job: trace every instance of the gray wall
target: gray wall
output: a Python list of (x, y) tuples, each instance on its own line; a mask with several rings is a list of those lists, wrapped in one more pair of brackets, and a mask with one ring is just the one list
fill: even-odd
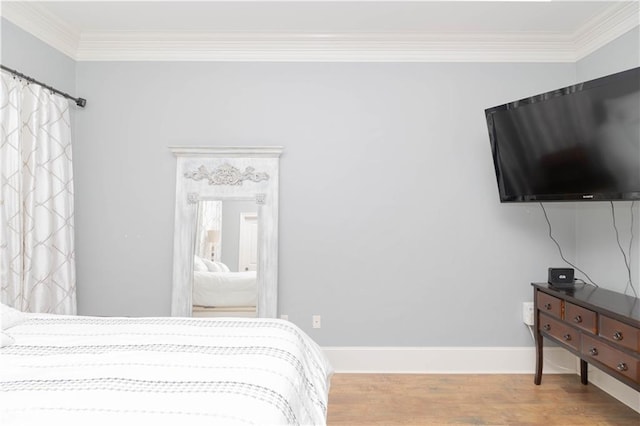
[(71, 94), (75, 93), (75, 79), (76, 61), (49, 46), (37, 38), (26, 32), (5, 19), (0, 17), (0, 38), (1, 42), (0, 55), (2, 64), (34, 78), (60, 90)]
[[(574, 82), (574, 64), (390, 64), (79, 62), (77, 68), (78, 89), (92, 102), (77, 125), (78, 265), (80, 313), (104, 315), (169, 315), (176, 160), (166, 148), (171, 145), (284, 145), (286, 149), (281, 161), (280, 261), (280, 310), (324, 345), (530, 346), (531, 338), (521, 319), (521, 302), (531, 299), (530, 281), (546, 279), (546, 267), (557, 259), (541, 213), (537, 205), (499, 205), (483, 108)], [(570, 256), (574, 253), (573, 209), (565, 205), (549, 206), (559, 236)], [(323, 315), (323, 328), (317, 331), (310, 328), (312, 314)]]
[(596, 78), (617, 72), (640, 66), (640, 28), (637, 27), (632, 30), (619, 37), (593, 53), (585, 57), (576, 63), (576, 73), (578, 82)]
[[(610, 203), (600, 202), (596, 203), (581, 204), (576, 207), (576, 258), (578, 263), (584, 266), (585, 270), (600, 286), (622, 292), (626, 289), (628, 294), (633, 294), (631, 288), (627, 288), (628, 275), (622, 254), (617, 244), (612, 218)], [(640, 66), (640, 31), (637, 27), (592, 54), (576, 63), (577, 80), (583, 81)], [(628, 252), (629, 242), (631, 238), (631, 202), (615, 202), (616, 220), (620, 233), (622, 247)], [(640, 295), (640, 275), (639, 271), (640, 257), (638, 242), (640, 238), (640, 209), (637, 201), (634, 211), (635, 221), (632, 250), (630, 255), (632, 277), (636, 291)]]
[[(396, 64), (85, 62), (76, 63), (76, 89), (90, 104), (77, 116), (75, 148), (76, 200), (76, 236), (79, 314), (95, 315), (168, 315), (170, 311), (175, 173), (175, 159), (166, 147), (173, 145), (285, 145), (281, 166), (280, 258), (280, 309), (323, 345), (424, 346), (531, 346), (528, 330), (521, 322), (521, 302), (531, 299), (530, 281), (545, 280), (547, 266), (560, 263), (554, 244), (548, 239), (546, 223), (537, 204), (503, 205), (499, 204), (483, 108), (576, 82), (576, 76), (594, 67), (586, 60), (579, 64)], [(548, 205), (555, 232), (568, 258), (586, 256), (585, 242), (580, 235), (583, 215), (573, 203)], [(3, 29), (3, 49), (31, 53), (29, 37), (14, 34), (8, 39)], [(323, 329), (311, 329), (312, 314), (322, 314)], [(594, 218), (596, 226), (603, 226), (604, 218)]]

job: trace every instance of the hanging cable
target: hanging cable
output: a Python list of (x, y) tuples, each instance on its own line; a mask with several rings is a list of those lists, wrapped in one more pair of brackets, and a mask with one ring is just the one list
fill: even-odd
[(615, 211), (614, 205), (612, 201), (610, 201), (611, 212), (612, 218), (612, 222), (615, 233), (617, 244), (622, 254), (625, 266), (628, 272), (628, 278), (631, 282), (631, 272), (628, 259), (626, 254), (621, 244), (620, 239), (619, 233), (616, 222)]
[(553, 237), (552, 232), (552, 227), (545, 208), (542, 202), (539, 202), (540, 205), (543, 211), (546, 221), (548, 225), (549, 233), (548, 235), (558, 248), (560, 256), (562, 260), (584, 275), (594, 287), (599, 287), (586, 273), (576, 266), (567, 260), (564, 256), (560, 245), (557, 240)]
[[(630, 234), (629, 249), (628, 251), (629, 255), (629, 266), (631, 269), (631, 261), (632, 257), (631, 256), (632, 246), (634, 235), (634, 214), (635, 200), (631, 202), (630, 211), (631, 222), (630, 229)], [(633, 286), (633, 282), (631, 278), (630, 277), (629, 283), (637, 299), (638, 296), (636, 291), (634, 287)], [(625, 289), (625, 294), (626, 292), (626, 287)]]
[(631, 203), (631, 236), (629, 244), (628, 257), (623, 248), (620, 241), (619, 233), (616, 222), (615, 212), (614, 205), (612, 201), (610, 201), (612, 217), (612, 221), (613, 227), (615, 231), (616, 239), (618, 246), (623, 256), (624, 261), (628, 274), (628, 280), (626, 284), (624, 293), (626, 293), (630, 286), (636, 298), (638, 297), (637, 293), (634, 287), (633, 282), (631, 270), (631, 253), (633, 238), (633, 233), (634, 213), (633, 215), (634, 202)]

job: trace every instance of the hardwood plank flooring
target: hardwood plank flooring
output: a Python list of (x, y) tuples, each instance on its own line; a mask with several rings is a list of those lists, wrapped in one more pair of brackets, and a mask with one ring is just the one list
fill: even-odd
[(328, 425), (362, 426), (367, 425), (425, 425), (448, 424), (485, 425), (623, 425), (640, 426), (640, 414), (615, 399), (591, 384), (584, 386), (576, 375), (545, 375), (541, 386), (533, 385), (533, 375), (422, 375), (400, 374), (336, 374), (332, 377), (328, 411)]

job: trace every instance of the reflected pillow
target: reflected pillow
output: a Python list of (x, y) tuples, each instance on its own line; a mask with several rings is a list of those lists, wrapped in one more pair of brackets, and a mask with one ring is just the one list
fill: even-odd
[(230, 270), (227, 265), (221, 262), (213, 262), (216, 263), (221, 270), (221, 272), (230, 272)]
[(230, 269), (224, 263), (215, 261), (211, 261), (206, 259), (202, 259), (202, 260), (206, 266), (208, 271), (211, 272), (230, 272)]
[(203, 259), (197, 256), (194, 256), (194, 271), (206, 271), (208, 270), (207, 267), (204, 262), (205, 259)]
[(205, 259), (202, 259), (202, 260), (206, 267), (206, 271), (213, 272), (225, 272), (218, 266), (219, 262), (217, 262)]
[(0, 310), (1, 316), (0, 321), (1, 327), (3, 331), (9, 328), (19, 324), (25, 321), (26, 317), (24, 313), (17, 310), (9, 306), (4, 304), (0, 304)]

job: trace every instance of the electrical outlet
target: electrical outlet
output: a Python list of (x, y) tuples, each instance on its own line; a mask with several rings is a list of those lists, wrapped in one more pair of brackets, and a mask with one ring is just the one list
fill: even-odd
[(287, 320), (288, 322), (289, 317), (288, 319), (288, 315), (284, 314), (281, 314), (280, 317), (280, 319)]
[(312, 318), (312, 326), (317, 329), (321, 328), (321, 316), (319, 315), (313, 315)]
[(534, 324), (534, 309), (533, 302), (523, 302), (522, 309), (523, 321), (526, 325), (531, 326), (535, 325)]

